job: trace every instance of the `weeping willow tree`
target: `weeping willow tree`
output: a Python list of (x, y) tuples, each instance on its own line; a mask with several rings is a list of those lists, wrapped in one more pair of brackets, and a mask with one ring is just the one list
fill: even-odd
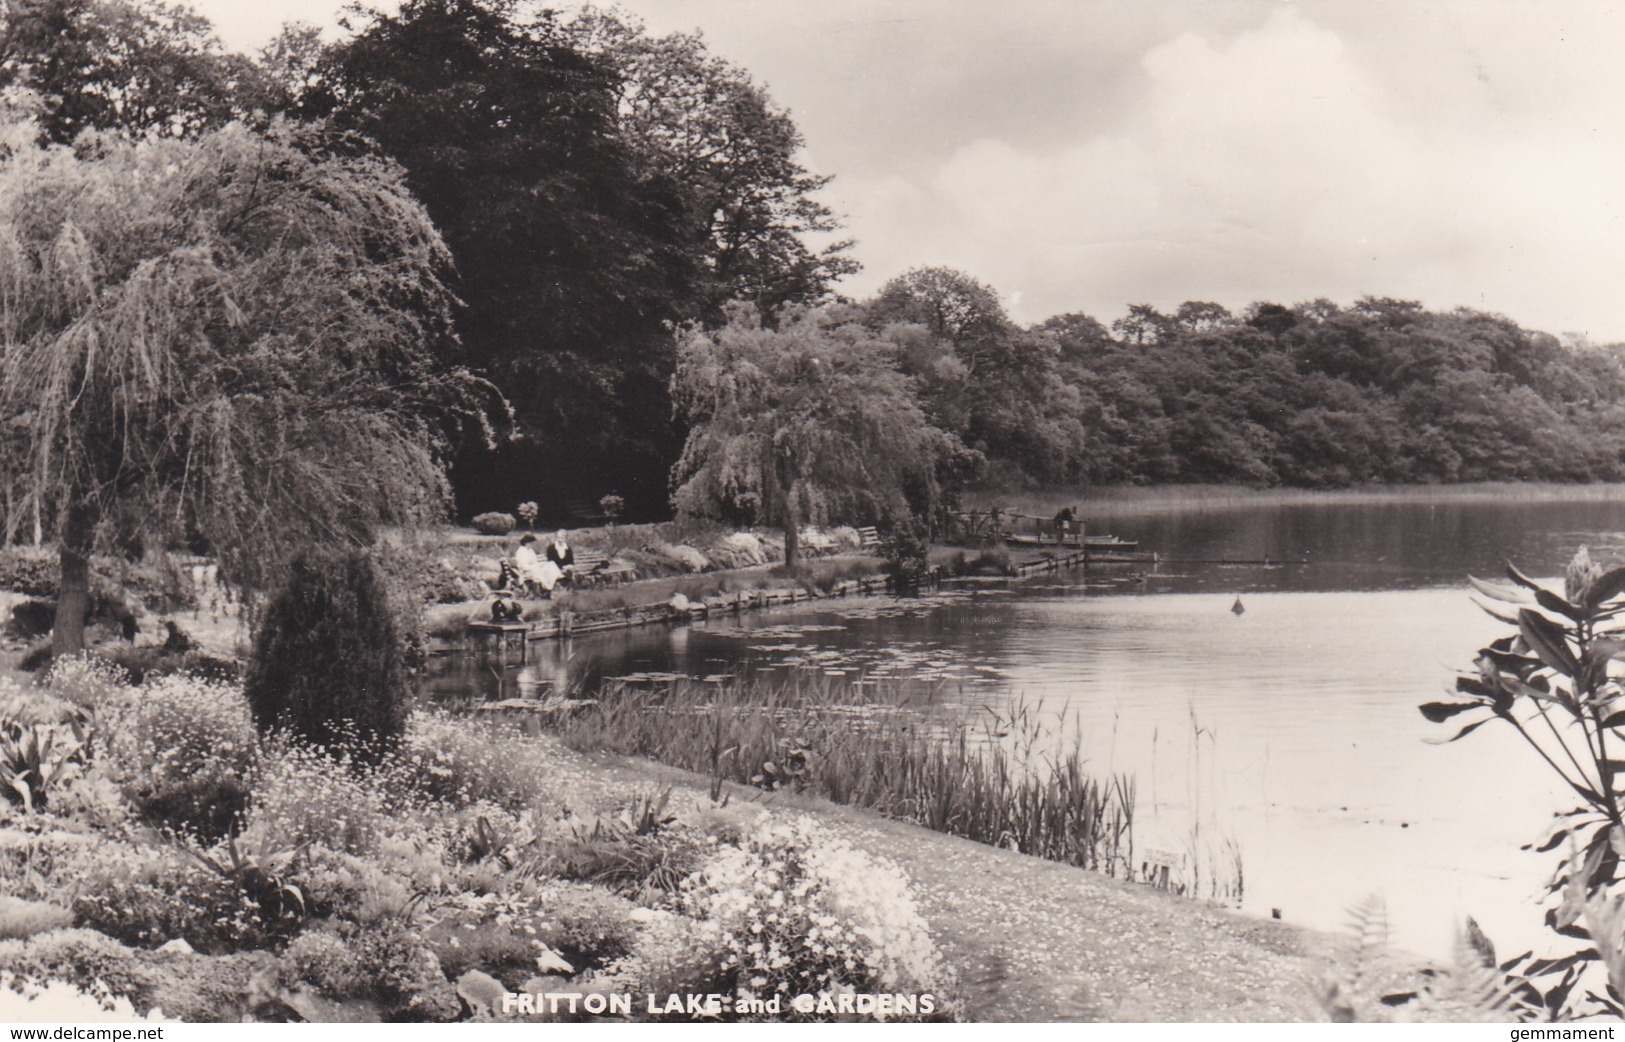
[(691, 426), (683, 452), (673, 471), (673, 504), (682, 516), (740, 517), (783, 530), (787, 567), (794, 572), (798, 563), (800, 526), (833, 522), (859, 523), (930, 512), (941, 500), (943, 470), (968, 456), (956, 439), (930, 424), (920, 407), (907, 378), (894, 367), (895, 348), (858, 324), (842, 324), (831, 308), (787, 312), (777, 330), (764, 327), (753, 310), (735, 305), (725, 326), (715, 331), (689, 330), (681, 339), (672, 387), (677, 410)]
[(0, 481), (7, 538), (39, 522), (60, 547), (61, 581), (53, 644), (58, 655), (82, 649), (90, 554), (184, 541), (217, 555), (224, 576), (248, 588), (265, 589), (300, 548), (365, 546), (380, 525), (421, 523), (442, 513), (448, 492), (441, 463), (446, 442), (459, 424), (484, 424), (485, 385), (438, 360), (452, 340), (446, 250), (424, 211), (402, 186), (398, 170), (378, 159), (327, 151), (315, 131), (279, 125), (262, 134), (234, 125), (189, 141), (126, 142), (86, 135), (70, 148), (14, 145), (0, 164)]

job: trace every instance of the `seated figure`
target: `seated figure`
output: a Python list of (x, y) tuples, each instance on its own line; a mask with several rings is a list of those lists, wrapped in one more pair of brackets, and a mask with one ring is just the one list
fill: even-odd
[(543, 560), (534, 550), (535, 537), (528, 534), (522, 538), (514, 556), (514, 564), (521, 582), (538, 587), (541, 591), (544, 598), (550, 598), (554, 587), (563, 574), (562, 570), (550, 560)]
[(574, 558), (573, 549), (568, 545), (565, 530), (558, 530), (555, 535), (553, 541), (546, 547), (546, 558), (564, 572), (568, 573), (574, 570)]

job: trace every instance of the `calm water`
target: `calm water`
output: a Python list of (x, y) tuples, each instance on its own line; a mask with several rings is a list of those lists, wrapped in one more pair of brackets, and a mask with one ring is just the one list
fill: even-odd
[(1518, 849), (1570, 802), (1508, 729), (1488, 726), (1452, 746), (1425, 743), (1450, 731), (1425, 722), (1414, 707), (1453, 682), (1454, 671), (1505, 628), (1471, 605), (1462, 576), (1498, 574), (1505, 558), (1538, 575), (1558, 575), (1576, 547), (1587, 543), (1598, 560), (1625, 560), (1625, 502), (1543, 502), (1499, 506), (1442, 500), (1431, 503), (1251, 507), (1114, 518), (1109, 528), (1173, 559), (1288, 559), (1279, 567), (1166, 563), (1115, 569), (1117, 575), (1144, 572), (1144, 580), (1109, 591), (1086, 588), (1082, 572), (1020, 583), (970, 582), (918, 600), (864, 599), (673, 629), (614, 634), (533, 647), (531, 665), (500, 676), (452, 663), (439, 688), (508, 693), (647, 670), (700, 674), (792, 669), (939, 677), (947, 696), (989, 722), (1016, 701), (1039, 706), (1068, 737), (1076, 730), (1099, 771), (1132, 771), (1139, 785), (1136, 843), (1213, 863), (1229, 842), (1242, 851), (1246, 909), (1317, 927), (1341, 928), (1347, 908), (1373, 892), (1386, 898), (1399, 944), (1430, 954), (1446, 954), (1462, 916), (1472, 914), (1507, 953), (1542, 942), (1536, 898), (1551, 861)]

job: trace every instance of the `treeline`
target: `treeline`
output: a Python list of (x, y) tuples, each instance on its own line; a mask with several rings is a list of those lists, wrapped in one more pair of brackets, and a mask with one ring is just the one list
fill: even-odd
[(1565, 343), (1496, 315), (1473, 311), (1429, 312), (1415, 302), (1367, 297), (1347, 307), (1321, 300), (1296, 306), (1257, 303), (1239, 315), (1211, 302), (1188, 302), (1169, 314), (1139, 305), (1109, 328), (1085, 314), (1060, 315), (1024, 330), (1009, 320), (991, 289), (952, 270), (923, 269), (894, 280), (866, 309), (871, 326), (899, 320), (919, 325), (917, 345), (899, 351), (899, 365), (915, 376), (935, 421), (989, 458), (988, 479), (1005, 484), (1051, 485), (1101, 483), (1202, 482), (1331, 487), (1362, 483), (1503, 480), (1593, 481), (1625, 479), (1625, 366), (1620, 348)]
[(194, 138), (235, 120), (266, 134), (289, 122), (325, 153), (380, 156), (397, 165), (443, 238), (453, 264), (443, 277), (458, 297), (445, 361), (483, 373), (513, 408), (496, 447), (470, 437), (459, 448), (451, 480), (464, 515), (537, 499), (551, 521), (611, 491), (625, 497), (627, 517), (664, 514), (687, 433), (672, 406), (681, 330), (720, 329), (739, 300), (770, 330), (811, 306), (871, 330), (929, 422), (982, 461), (978, 480), (1033, 486), (1136, 482), (1228, 482), (1330, 486), (1364, 482), (1625, 479), (1625, 371), (1613, 349), (1568, 345), (1490, 314), (1426, 312), (1412, 302), (1368, 298), (1353, 304), (1255, 305), (1242, 314), (1194, 301), (1167, 315), (1139, 306), (1109, 328), (1084, 315), (1063, 315), (1025, 329), (1010, 319), (992, 289), (959, 272), (926, 267), (895, 278), (869, 302), (836, 301), (837, 280), (856, 269), (849, 241), (812, 247), (840, 224), (815, 193), (828, 181), (801, 166), (796, 124), (745, 71), (710, 53), (699, 35), (653, 36), (623, 15), (587, 8), (565, 15), (514, 0), (407, 0), (397, 13), (357, 14), (346, 38), (324, 45), (315, 29), (291, 27), (256, 56), (226, 53), (203, 18), (152, 0), (15, 0), (0, 20), (0, 99), (13, 117), (29, 117), (43, 140), (90, 149), (96, 133), (142, 138)]

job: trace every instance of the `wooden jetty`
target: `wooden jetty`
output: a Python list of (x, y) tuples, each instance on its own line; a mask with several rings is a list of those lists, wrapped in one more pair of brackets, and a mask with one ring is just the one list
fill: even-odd
[(954, 515), (961, 537), (973, 540), (994, 540), (1017, 546), (1065, 548), (1106, 552), (1133, 552), (1138, 550), (1138, 542), (1110, 534), (1088, 534), (1086, 518), (1074, 517), (1063, 522), (1053, 518), (1000, 509), (982, 511), (959, 511)]

